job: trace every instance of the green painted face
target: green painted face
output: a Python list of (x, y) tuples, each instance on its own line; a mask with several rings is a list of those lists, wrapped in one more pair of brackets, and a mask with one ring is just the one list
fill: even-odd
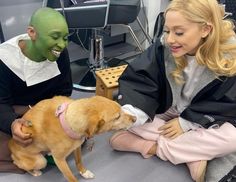
[(47, 59), (51, 61), (56, 61), (60, 54), (63, 50), (68, 44), (68, 27), (64, 18), (61, 14), (55, 11), (56, 10), (49, 9), (48, 11), (44, 11), (41, 13), (39, 13), (40, 17), (36, 16), (35, 20), (34, 18), (33, 26), (35, 29), (36, 33), (36, 37), (34, 41), (32, 41), (32, 47), (31, 51), (33, 51), (33, 54), (37, 54), (34, 56), (37, 57), (37, 61), (42, 61)]

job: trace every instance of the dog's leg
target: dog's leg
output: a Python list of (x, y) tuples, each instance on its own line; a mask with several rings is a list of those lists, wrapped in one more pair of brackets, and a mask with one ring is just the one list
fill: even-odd
[(28, 170), (30, 171), (26, 171), (33, 176), (38, 177), (36, 176), (41, 176), (42, 175), (42, 171), (38, 170)]
[(55, 162), (60, 171), (62, 172), (64, 176), (68, 181), (69, 182), (78, 182), (78, 181), (75, 176), (74, 176), (67, 163), (65, 159), (59, 159), (53, 156)]
[(82, 159), (81, 151), (81, 147), (78, 147), (74, 152), (76, 166), (79, 171), (81, 175), (82, 176), (87, 179), (94, 178), (95, 176), (92, 172), (88, 170), (83, 166)]
[(39, 176), (43, 173), (39, 170), (45, 168), (47, 164), (47, 162), (43, 155), (41, 154), (32, 154), (28, 153), (26, 154), (18, 151), (18, 153), (12, 153), (11, 157), (12, 157), (13, 160), (15, 165), (16, 165), (20, 168), (25, 170), (29, 173), (34, 176)]

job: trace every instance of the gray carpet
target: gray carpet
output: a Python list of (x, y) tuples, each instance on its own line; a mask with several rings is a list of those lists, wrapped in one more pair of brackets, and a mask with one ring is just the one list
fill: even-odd
[[(167, 162), (159, 160), (157, 157), (152, 157), (148, 159), (143, 159), (140, 154), (135, 153), (121, 152), (113, 151), (110, 147), (108, 141), (112, 133), (107, 133), (105, 134), (99, 135), (91, 139), (95, 141), (92, 151), (89, 151), (86, 146), (87, 142), (83, 147), (83, 159), (85, 166), (95, 174), (95, 178), (88, 180), (82, 178), (78, 173), (75, 166), (72, 155), (69, 157), (68, 161), (71, 168), (73, 172), (80, 181), (81, 182), (89, 181), (90, 182), (159, 182), (192, 182), (191, 178), (185, 165), (179, 165), (175, 166)], [(43, 174), (38, 177), (34, 177), (29, 174), (20, 175), (14, 174), (0, 173), (0, 181), (3, 182), (52, 182), (50, 181), (64, 182), (66, 181), (56, 166), (49, 166), (43, 170)]]

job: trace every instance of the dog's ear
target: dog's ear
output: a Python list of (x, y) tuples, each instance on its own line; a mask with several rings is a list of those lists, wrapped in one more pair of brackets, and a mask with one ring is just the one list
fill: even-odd
[(102, 119), (99, 119), (99, 118), (95, 116), (91, 116), (89, 119), (89, 122), (87, 130), (86, 129), (87, 138), (90, 138), (94, 136), (94, 134), (96, 134), (104, 124), (106, 122)]

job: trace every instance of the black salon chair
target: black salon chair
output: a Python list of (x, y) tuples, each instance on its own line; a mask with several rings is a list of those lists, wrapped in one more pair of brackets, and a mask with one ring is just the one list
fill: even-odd
[(109, 5), (109, 2), (105, 1), (101, 1), (96, 2), (92, 0), (88, 1), (80, 0), (44, 0), (43, 2), (43, 6), (45, 6), (53, 8), (57, 10), (62, 13), (65, 17), (67, 21), (69, 29), (81, 29), (105, 27), (107, 22), (107, 18)]
[[(109, 25), (115, 24), (127, 27), (141, 53), (143, 49), (138, 39), (129, 24), (137, 20), (142, 30), (150, 43), (152, 41), (149, 35), (145, 31), (141, 23), (137, 18), (140, 10), (140, 0), (75, 0), (44, 0), (43, 5), (54, 8), (60, 12), (64, 15), (67, 21), (70, 30), (86, 29), (95, 28), (103, 28)], [(102, 38), (93, 31), (93, 38), (91, 42), (90, 47), (91, 52), (88, 61), (83, 61), (79, 60), (71, 63), (72, 69), (73, 86), (77, 89), (90, 91), (94, 91), (96, 87), (96, 80), (94, 72), (99, 69), (102, 69), (108, 66), (106, 62), (103, 57), (103, 47)], [(83, 69), (83, 73), (77, 73), (76, 73), (76, 69), (79, 72)], [(114, 64), (111, 66), (115, 66)]]
[(236, 20), (236, 4), (235, 0), (224, 0), (223, 3), (224, 5), (225, 3), (225, 9), (227, 14), (228, 12), (229, 18), (232, 18), (235, 22)]
[(133, 21), (137, 21), (138, 24), (149, 43), (152, 44), (153, 40), (152, 39), (146, 31), (141, 22), (138, 16), (139, 13), (141, 8), (141, 1), (139, 0), (110, 0), (110, 5), (109, 9), (107, 25), (118, 25), (127, 27), (139, 50), (143, 52), (143, 49), (141, 44), (138, 39), (133, 30), (129, 24), (135, 22)]

